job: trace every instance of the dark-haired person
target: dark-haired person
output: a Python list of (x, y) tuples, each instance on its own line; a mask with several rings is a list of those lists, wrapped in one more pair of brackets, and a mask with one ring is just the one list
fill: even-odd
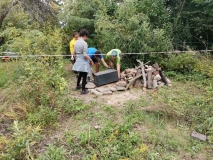
[[(74, 48), (74, 46), (76, 42), (79, 37), (79, 33), (75, 31), (73, 33), (73, 38), (70, 42), (70, 48), (71, 58), (70, 59), (72, 63), (75, 63)], [(76, 73), (76, 78), (78, 78), (78, 72), (74, 71), (75, 75)]]
[(79, 33), (75, 31), (73, 33), (73, 38), (70, 42), (70, 50), (71, 56), (71, 60), (74, 60), (75, 63), (74, 56), (74, 46), (76, 42), (79, 37)]
[(106, 55), (106, 59), (109, 63), (109, 67), (112, 68), (114, 68), (115, 63), (116, 63), (116, 67), (118, 75), (118, 78), (120, 78), (120, 56), (118, 55), (122, 52), (118, 49), (113, 49), (109, 51)]
[[(103, 65), (107, 68), (109, 68), (109, 67), (105, 61), (101, 52), (95, 48), (91, 47), (89, 48), (88, 49), (88, 54), (93, 61), (95, 65), (96, 69), (96, 73), (99, 72), (100, 65), (99, 60), (100, 59)], [(90, 72), (88, 75), (88, 81), (90, 81)]]
[(100, 59), (103, 65), (107, 68), (109, 68), (109, 67), (105, 61), (101, 52), (95, 48), (91, 47), (89, 48), (88, 49), (88, 54), (93, 61), (95, 65), (96, 69), (96, 73), (99, 72), (100, 65), (99, 60)]
[(80, 32), (80, 36), (76, 42), (74, 48), (74, 53), (76, 57), (76, 61), (73, 66), (72, 70), (79, 72), (79, 77), (78, 75), (76, 90), (80, 89), (81, 88), (80, 84), (81, 78), (83, 78), (82, 83), (82, 89), (81, 94), (87, 94), (88, 92), (85, 87), (86, 83), (87, 74), (90, 72), (91, 66), (92, 65), (94, 64), (92, 60), (88, 55), (88, 50), (87, 52), (88, 46), (86, 41), (88, 37), (88, 31), (86, 29), (82, 29)]

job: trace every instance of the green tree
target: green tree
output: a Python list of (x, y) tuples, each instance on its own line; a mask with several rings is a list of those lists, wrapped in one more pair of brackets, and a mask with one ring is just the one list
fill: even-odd
[[(28, 0), (7, 0), (9, 1), (0, 2), (0, 9), (1, 7), (0, 14), (0, 27), (1, 29), (4, 20), (11, 11), (13, 10), (14, 6), (19, 5), (33, 18), (41, 22), (44, 22), (48, 20), (52, 20), (52, 23), (55, 18), (55, 11), (54, 5), (57, 3), (53, 3), (56, 1), (46, 0), (32, 0), (34, 1)], [(52, 18), (53, 16), (54, 18)]]
[(173, 38), (175, 45), (177, 49), (185, 49), (183, 45), (184, 41), (188, 42), (186, 44), (195, 49), (206, 49), (211, 48), (213, 40), (213, 9), (212, 11), (213, 5), (213, 1), (211, 0), (187, 0), (189, 1), (183, 0), (179, 1), (169, 0), (167, 3), (167, 7), (170, 12), (171, 17), (170, 19), (173, 24)]
[(68, 50), (69, 41), (72, 39), (72, 34), (74, 30), (79, 31), (84, 28), (88, 30), (89, 31), (89, 35), (88, 44), (91, 46), (95, 46), (98, 40), (97, 41), (97, 36), (95, 32), (95, 28), (94, 24), (96, 17), (95, 18), (96, 13), (100, 10), (102, 10), (106, 13), (106, 7), (102, 1), (103, 0), (93, 0), (89, 1), (81, 0), (70, 2), (69, 0), (65, 0), (62, 9), (64, 11), (59, 14), (59, 18), (63, 28), (65, 35), (64, 37), (67, 50)]
[[(136, 53), (156, 51), (166, 51), (172, 49), (172, 46), (170, 36), (166, 34), (165, 29), (155, 28), (152, 26), (149, 17), (140, 10), (140, 13), (138, 10), (135, 1), (126, 1), (121, 5), (120, 5), (116, 11), (114, 16), (110, 16), (105, 12), (98, 12), (96, 16), (95, 26), (99, 41), (98, 40), (98, 44), (99, 48), (102, 48), (103, 52), (106, 53), (110, 50), (114, 48), (118, 48), (124, 53)], [(132, 66), (136, 63), (135, 59), (139, 58), (143, 59), (146, 58), (142, 55), (125, 55), (123, 59), (123, 68)]]

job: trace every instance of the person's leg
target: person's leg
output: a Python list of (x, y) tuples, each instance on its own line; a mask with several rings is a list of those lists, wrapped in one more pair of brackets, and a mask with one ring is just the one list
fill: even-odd
[(85, 87), (86, 83), (87, 76), (87, 72), (82, 72), (83, 79), (82, 82), (82, 89), (81, 94), (87, 94), (88, 92)]
[(84, 72), (79, 72), (79, 75), (77, 81), (77, 85), (76, 89), (81, 89), (79, 88), (80, 86), (80, 82)]
[(97, 62), (95, 63), (96, 69), (96, 73), (99, 72), (100, 64), (101, 63)]
[(86, 90), (85, 89), (86, 81), (87, 76), (87, 72), (82, 72), (82, 78), (83, 76), (82, 85), (82, 91)]

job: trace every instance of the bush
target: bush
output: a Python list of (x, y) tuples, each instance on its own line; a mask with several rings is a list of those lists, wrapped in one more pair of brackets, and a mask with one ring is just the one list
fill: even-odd
[[(97, 17), (95, 22), (96, 30), (99, 40), (97, 45), (102, 49), (105, 54), (110, 50), (114, 48), (118, 48), (124, 53), (144, 53), (156, 51), (166, 51), (172, 49), (172, 43), (171, 45), (170, 35), (166, 34), (166, 30), (164, 29), (153, 28), (150, 24), (149, 19), (144, 13), (138, 12), (135, 6), (135, 2), (125, 1), (124, 4), (119, 7), (116, 12), (114, 17), (110, 17), (103, 12), (99, 12), (96, 16)], [(146, 62), (149, 58), (148, 56), (140, 55), (136, 55), (123, 55), (121, 63), (123, 68), (132, 67), (137, 64), (136, 59), (140, 59)]]
[(41, 130), (39, 126), (35, 127), (33, 127), (30, 125), (26, 126), (25, 124), (18, 123), (18, 121), (14, 121), (14, 123), (12, 129), (14, 132), (10, 140), (5, 139), (7, 138), (0, 137), (0, 141), (3, 146), (2, 152), (0, 156), (0, 159), (6, 159), (4, 160), (15, 159), (29, 159), (33, 158), (33, 156), (31, 152), (32, 147), (37, 143), (40, 141), (40, 132)]
[(66, 150), (61, 146), (62, 147), (53, 146), (55, 145), (51, 145), (47, 147), (46, 146), (46, 150), (42, 155), (41, 153), (38, 157), (38, 160), (66, 160), (65, 154)]
[(7, 29), (3, 31), (0, 35), (0, 37), (4, 37), (6, 43), (1, 46), (0, 51), (18, 52), (19, 53), (23, 55), (35, 55), (39, 54), (43, 55), (48, 54), (53, 55), (57, 54), (62, 54), (62, 36), (59, 29), (55, 29), (50, 31), (45, 31), (26, 29), (25, 30), (14, 28), (16, 27), (8, 27)]
[(39, 106), (39, 108), (38, 106), (32, 114), (32, 112), (27, 115), (27, 120), (30, 124), (37, 125), (45, 126), (52, 123), (52, 124), (56, 121), (58, 114), (57, 110), (56, 109), (52, 109), (48, 107), (43, 106)]
[(65, 89), (67, 85), (65, 80), (63, 76), (64, 76), (64, 67), (63, 60), (59, 58), (40, 58), (36, 59), (29, 59), (22, 62), (21, 66), (17, 71), (19, 74), (19, 78), (17, 79), (17, 83), (20, 87), (20, 95), (24, 97), (25, 101), (31, 102), (35, 105), (39, 106), (41, 105), (51, 107), (55, 107), (56, 103), (56, 97), (64, 92)]

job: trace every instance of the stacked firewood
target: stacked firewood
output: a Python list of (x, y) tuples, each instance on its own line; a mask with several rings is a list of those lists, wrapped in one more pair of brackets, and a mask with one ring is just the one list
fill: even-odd
[(170, 80), (166, 77), (157, 63), (153, 64), (152, 66), (145, 64), (139, 60), (136, 61), (140, 63), (140, 66), (138, 66), (134, 68), (128, 69), (130, 68), (123, 70), (125, 71), (121, 72), (121, 81), (125, 81), (127, 84), (126, 89), (134, 87), (134, 88), (138, 88), (142, 87), (150, 89), (165, 85), (170, 86), (172, 85)]

